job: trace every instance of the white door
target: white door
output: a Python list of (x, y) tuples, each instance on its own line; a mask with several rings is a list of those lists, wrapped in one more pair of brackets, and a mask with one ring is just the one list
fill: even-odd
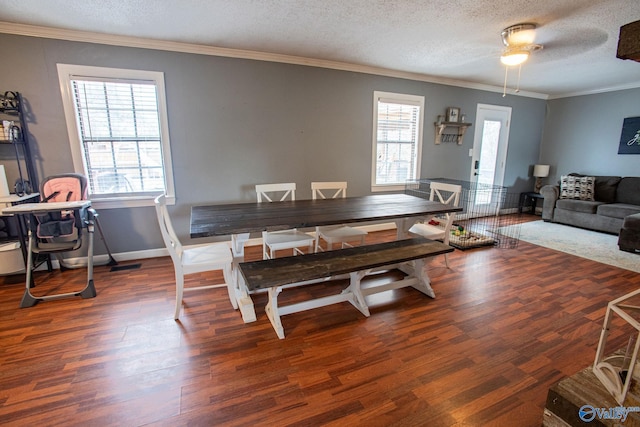
[(511, 113), (511, 107), (507, 107), (483, 104), (478, 104), (477, 108), (470, 181), (474, 184), (470, 187), (475, 190), (469, 200), (471, 205), (467, 207), (470, 216), (484, 216), (498, 213), (499, 205), (504, 193), (498, 188), (503, 185), (507, 154), (509, 130)]

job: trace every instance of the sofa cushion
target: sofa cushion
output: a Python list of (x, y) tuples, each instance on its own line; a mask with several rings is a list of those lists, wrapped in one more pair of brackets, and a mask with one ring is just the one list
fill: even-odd
[(640, 213), (640, 205), (635, 205), (619, 203), (612, 203), (608, 204), (603, 204), (597, 207), (596, 214), (616, 218), (624, 218), (630, 215)]
[(640, 206), (640, 177), (623, 177), (617, 187), (616, 196), (616, 202)]
[(636, 214), (625, 217), (623, 224), (623, 228), (624, 228), (632, 230), (640, 230), (640, 213), (639, 213), (637, 214)]
[(556, 205), (557, 209), (563, 209), (568, 211), (572, 211), (592, 214), (596, 214), (597, 210), (599, 206), (603, 205), (603, 202), (581, 200), (569, 199), (558, 199)]
[(595, 185), (595, 192), (594, 199), (600, 201), (610, 203), (615, 202), (617, 187), (622, 177), (614, 176), (596, 176)]
[[(619, 176), (595, 176), (595, 183), (594, 200), (608, 203), (612, 203), (616, 201), (616, 192), (618, 184), (622, 178)], [(583, 177), (587, 175), (574, 173), (571, 173), (570, 176), (574, 176)]]
[(595, 180), (594, 176), (584, 176), (562, 175), (560, 183), (560, 198), (563, 199), (594, 200)]

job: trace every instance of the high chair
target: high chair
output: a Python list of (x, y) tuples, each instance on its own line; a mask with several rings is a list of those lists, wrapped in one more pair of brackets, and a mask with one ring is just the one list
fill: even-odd
[[(91, 201), (87, 200), (80, 201), (41, 203), (32, 203), (17, 205), (4, 209), (3, 213), (17, 214), (23, 216), (26, 222), (28, 231), (28, 239), (25, 292), (20, 304), (20, 308), (31, 307), (38, 302), (74, 296), (80, 296), (84, 298), (91, 298), (97, 296), (93, 280), (93, 239), (95, 219), (95, 213), (91, 208)], [(37, 263), (33, 255), (44, 254), (56, 254), (78, 250), (83, 246), (83, 229), (87, 229), (87, 284), (81, 291), (41, 296), (35, 296), (30, 292), (33, 281), (32, 273)]]

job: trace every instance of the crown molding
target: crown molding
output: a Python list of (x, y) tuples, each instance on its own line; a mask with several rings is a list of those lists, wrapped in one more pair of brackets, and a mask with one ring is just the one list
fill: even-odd
[[(87, 43), (167, 51), (252, 60), (290, 64), (376, 75), (479, 90), (499, 93), (503, 93), (503, 88), (495, 86), (396, 70), (378, 67), (304, 57), (247, 50), (224, 48), (206, 45), (108, 34), (4, 22), (0, 21), (0, 33)], [(520, 91), (516, 94), (508, 94), (512, 96), (519, 96), (543, 99), (548, 99), (549, 95), (535, 92)]]
[(640, 88), (640, 83), (634, 83), (630, 84), (608, 87), (596, 90), (585, 91), (581, 92), (576, 92), (549, 96), (549, 100), (565, 98), (581, 96), (598, 94), (624, 90), (635, 89)]

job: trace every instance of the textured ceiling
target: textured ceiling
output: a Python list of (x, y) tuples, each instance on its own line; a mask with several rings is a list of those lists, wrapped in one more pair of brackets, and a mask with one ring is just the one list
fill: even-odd
[[(538, 25), (536, 43), (544, 44), (544, 49), (533, 54), (521, 71), (521, 90), (556, 97), (640, 86), (640, 63), (615, 58), (620, 26), (640, 19), (640, 0), (295, 0), (0, 0), (0, 21), (70, 30), (76, 30), (262, 52), (331, 61), (417, 74), (434, 79), (450, 79), (467, 83), (503, 87), (504, 70), (499, 61), (502, 44), (500, 33), (503, 28), (520, 22), (532, 22)], [(509, 75), (509, 86), (515, 86), (517, 70)]]

